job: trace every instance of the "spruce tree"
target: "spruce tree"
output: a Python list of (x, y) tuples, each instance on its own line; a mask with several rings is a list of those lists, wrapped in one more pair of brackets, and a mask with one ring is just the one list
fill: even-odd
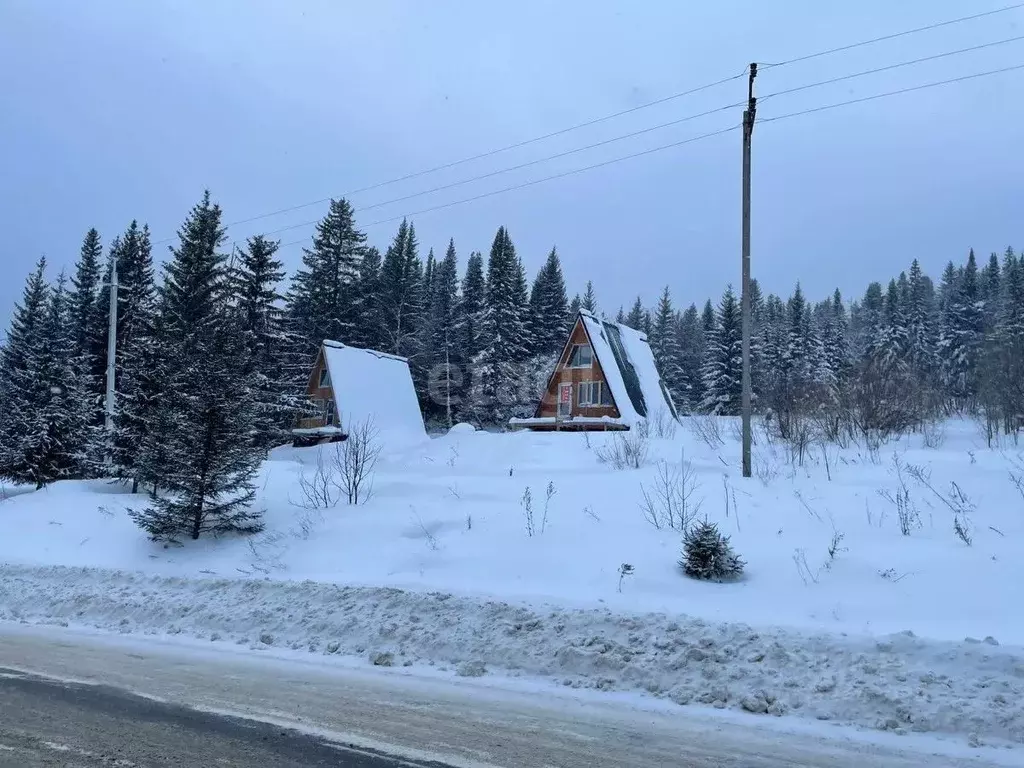
[(702, 409), (718, 415), (737, 415), (740, 411), (742, 388), (742, 333), (740, 309), (731, 285), (724, 293), (716, 315), (714, 324), (708, 336), (706, 355), (702, 371), (705, 392)]
[(490, 421), (501, 424), (527, 399), (528, 393), (522, 391), (522, 365), (528, 357), (530, 347), (525, 322), (527, 303), (525, 273), (508, 232), (501, 226), (495, 236), (488, 260), (486, 305), (481, 330), (482, 349), (473, 362), (475, 376), (474, 401)]
[(717, 316), (713, 304), (709, 298), (704, 305), (701, 316), (702, 329), (705, 335), (710, 338), (710, 334), (714, 331), (717, 323)]
[(252, 405), (255, 410), (256, 426), (255, 443), (259, 448), (268, 449), (285, 441), (292, 420), (300, 404), (301, 383), (309, 375), (306, 361), (296, 356), (297, 340), (288, 333), (281, 304), (282, 298), (279, 287), (285, 275), (282, 263), (276, 256), (280, 243), (258, 235), (248, 238), (246, 245), (238, 252), (230, 277), (231, 300), (242, 335), (241, 341), (244, 352), (244, 375), (253, 379)]
[(76, 356), (87, 366), (89, 375), (95, 369), (90, 359), (94, 353), (93, 340), (106, 330), (105, 323), (101, 329), (94, 326), (99, 315), (96, 308), (100, 303), (102, 245), (98, 231), (91, 228), (85, 236), (71, 282), (72, 288), (69, 298), (69, 313)]
[(703, 400), (704, 391), (701, 373), (705, 350), (705, 344), (698, 310), (692, 303), (680, 316), (677, 327), (677, 342), (679, 349), (681, 396), (676, 405), (680, 411), (690, 412), (699, 406)]
[(954, 286), (950, 289), (943, 316), (939, 346), (947, 392), (961, 408), (969, 407), (977, 392), (977, 366), (983, 333), (982, 303), (978, 281), (977, 263), (972, 249), (962, 273), (957, 274)]
[(304, 353), (311, 362), (324, 339), (331, 339), (350, 344), (357, 331), (361, 306), (357, 292), (361, 263), (365, 253), (366, 234), (356, 228), (353, 208), (346, 199), (331, 200), (326, 216), (317, 224), (311, 248), (303, 249), (303, 267), (295, 273), (288, 295), (289, 325), (301, 340)]
[(635, 301), (625, 319), (625, 324), (635, 330), (642, 331), (644, 326), (645, 311), (640, 297), (638, 296)]
[(50, 304), (50, 291), (45, 279), (46, 259), (40, 258), (35, 269), (28, 277), (21, 300), (15, 307), (5, 343), (0, 351), (0, 424), (0, 476), (14, 482), (39, 484), (41, 476), (25, 441), (36, 425), (36, 416), (44, 406), (47, 396), (40, 393), (38, 377), (40, 352), (43, 348), (47, 329), (47, 315)]
[(132, 511), (133, 519), (155, 539), (198, 538), (205, 533), (256, 532), (262, 529), (261, 513), (250, 508), (255, 495), (253, 479), (265, 453), (252, 447), (256, 428), (253, 379), (247, 373), (243, 330), (231, 305), (230, 284), (225, 255), (219, 249), (225, 239), (220, 210), (207, 191), (177, 233), (179, 242), (166, 266), (158, 321), (162, 369), (166, 374), (154, 431), (148, 435), (143, 446), (145, 475), (163, 491), (144, 508)]
[[(470, 386), (471, 371), (470, 366), (482, 350), (482, 335), (483, 317), (486, 305), (486, 281), (482, 254), (473, 251), (468, 259), (466, 271), (461, 285), (460, 298), (457, 307), (456, 330), (463, 363), (462, 379), (466, 389)], [(471, 409), (463, 408), (463, 415), (471, 415)]]
[(105, 301), (102, 288), (103, 248), (97, 229), (90, 229), (85, 236), (75, 268), (68, 299), (70, 329), (76, 378), (80, 386), (81, 406), (86, 416), (84, 443), (87, 447), (82, 456), (82, 468), (96, 469), (99, 438), (96, 429), (100, 423), (105, 385), (104, 371), (106, 363), (105, 345), (107, 333), (109, 301)]
[(675, 402), (682, 403), (686, 402), (687, 394), (683, 378), (681, 355), (678, 340), (676, 315), (673, 308), (669, 289), (666, 285), (659, 300), (654, 320), (654, 324), (649, 341), (657, 368), (662, 379), (668, 388)]
[(592, 281), (588, 280), (586, 286), (585, 292), (581, 301), (581, 307), (595, 315), (597, 314), (597, 305), (596, 296)]
[(454, 424), (454, 407), (457, 403), (462, 359), (457, 324), (458, 280), (458, 265), (454, 241), (450, 240), (445, 256), (432, 271), (432, 289), (428, 317), (425, 325), (430, 342), (429, 375), (429, 411), (442, 415), (448, 428)]
[(937, 369), (937, 362), (934, 293), (931, 283), (923, 272), (917, 259), (913, 259), (909, 273), (909, 301), (906, 309), (907, 339), (907, 362), (913, 376), (919, 385), (932, 388)]
[(377, 293), (378, 318), (383, 342), (382, 351), (413, 359), (419, 352), (420, 336), (425, 308), (423, 265), (418, 255), (418, 246), (414, 226), (404, 219), (383, 258)]
[[(384, 344), (380, 327), (378, 300), (380, 273), (382, 258), (377, 247), (367, 247), (361, 262), (355, 288), (356, 295), (354, 305), (356, 316), (356, 328), (354, 334), (354, 345), (365, 348), (379, 350)], [(289, 329), (294, 333), (294, 329), (289, 322)], [(308, 360), (307, 367), (313, 364)]]
[(577, 293), (570, 302), (567, 311), (567, 324), (570, 329), (575, 322), (582, 308), (583, 308), (581, 296)]
[(548, 356), (558, 354), (565, 342), (565, 330), (563, 320), (568, 311), (568, 305), (563, 275), (556, 250), (553, 248), (537, 275), (531, 290), (529, 302), (528, 325), (531, 344), (531, 354), (537, 356)]

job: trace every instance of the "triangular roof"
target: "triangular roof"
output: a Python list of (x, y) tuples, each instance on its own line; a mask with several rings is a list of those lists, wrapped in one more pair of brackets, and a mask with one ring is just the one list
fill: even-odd
[[(585, 309), (580, 311), (573, 328), (582, 323), (594, 354), (599, 363), (619, 414), (619, 422), (632, 424), (655, 415), (659, 409), (666, 409), (671, 418), (677, 418), (677, 412), (668, 390), (658, 373), (653, 354), (646, 335), (625, 325), (601, 319)], [(565, 360), (565, 348), (559, 358), (559, 365)], [(571, 330), (565, 346), (567, 347), (573, 335)]]
[(374, 426), (382, 433), (401, 433), (416, 437), (426, 437), (426, 432), (407, 359), (379, 351), (350, 346), (333, 340), (324, 340), (320, 352), (327, 368), (342, 428), (347, 429), (352, 425), (372, 419)]

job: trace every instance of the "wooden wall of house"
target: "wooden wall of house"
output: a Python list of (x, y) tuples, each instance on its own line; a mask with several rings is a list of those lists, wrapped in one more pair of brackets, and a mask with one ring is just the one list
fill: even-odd
[[(321, 351), (318, 355), (309, 379), (307, 387), (307, 397), (319, 407), (321, 401), (334, 398), (333, 390), (331, 386), (319, 387), (320, 376), (326, 365), (324, 356)], [(325, 421), (322, 415), (311, 417), (299, 418), (297, 427), (307, 429), (325, 426)]]
[[(582, 407), (578, 406), (578, 383), (599, 380), (604, 388), (608, 386), (601, 364), (595, 357), (591, 368), (566, 368), (574, 344), (590, 344), (583, 322), (577, 321), (570, 337), (570, 341), (557, 365), (555, 374), (552, 378), (536, 412), (536, 417), (555, 417), (557, 413), (559, 385), (565, 383), (573, 383), (573, 399), (571, 415), (575, 416), (619, 418), (620, 414), (616, 406), (601, 405)], [(615, 365), (615, 360), (605, 361), (608, 365)]]

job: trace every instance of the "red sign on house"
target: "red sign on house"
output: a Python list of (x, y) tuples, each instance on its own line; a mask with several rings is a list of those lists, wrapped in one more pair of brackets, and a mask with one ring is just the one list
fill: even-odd
[(562, 386), (560, 389), (560, 397), (561, 403), (566, 404), (571, 404), (571, 387), (567, 386)]

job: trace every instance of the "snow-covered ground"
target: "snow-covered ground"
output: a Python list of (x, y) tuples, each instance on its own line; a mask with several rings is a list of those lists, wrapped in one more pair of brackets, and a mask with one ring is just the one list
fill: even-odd
[[(598, 456), (616, 437), (610, 434), (491, 434), (460, 427), (447, 436), (385, 450), (369, 504), (317, 510), (304, 509), (298, 477), (314, 465), (318, 449), (280, 449), (264, 467), (259, 487), (269, 529), (254, 539), (223, 538), (167, 547), (147, 541), (125, 512), (143, 500), (102, 482), (66, 482), (0, 503), (0, 618), (97, 626), (124, 632), (174, 634), (371, 657), (391, 653), (393, 663), (448, 665), (453, 673), (476, 674), (484, 668), (553, 678), (568, 685), (644, 691), (680, 702), (816, 718), (890, 730), (942, 732), (1024, 744), (1024, 614), (1018, 594), (1024, 582), (1024, 500), (1011, 478), (1024, 463), (1014, 446), (990, 449), (973, 422), (950, 422), (939, 434), (913, 435), (877, 450), (812, 446), (802, 465), (759, 434), (752, 480), (739, 477), (736, 425), (722, 420), (720, 445), (684, 425), (672, 439), (651, 439), (649, 461), (640, 469), (615, 469)], [(690, 499), (727, 534), (747, 565), (743, 581), (724, 584), (697, 582), (680, 574), (680, 533), (646, 522), (640, 504), (662, 469), (679, 470), (684, 460), (696, 483)], [(530, 489), (533, 535), (529, 535), (523, 494)], [(908, 535), (902, 534), (897, 501), (909, 512)], [(973, 542), (968, 547), (954, 531), (954, 516)], [(623, 562), (635, 572), (619, 579)]]

